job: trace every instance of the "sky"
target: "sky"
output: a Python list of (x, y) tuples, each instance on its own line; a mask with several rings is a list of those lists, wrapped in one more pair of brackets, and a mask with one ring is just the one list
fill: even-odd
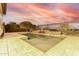
[(25, 4), (21, 3), (22, 4), (18, 3), (8, 3), (7, 6), (7, 12), (5, 16), (4, 17), (4, 21), (5, 23), (14, 22), (19, 23), (24, 21), (28, 21), (36, 25), (50, 24), (57, 23), (68, 22), (75, 21), (79, 21), (79, 3), (34, 3), (36, 4), (32, 3), (23, 3)]

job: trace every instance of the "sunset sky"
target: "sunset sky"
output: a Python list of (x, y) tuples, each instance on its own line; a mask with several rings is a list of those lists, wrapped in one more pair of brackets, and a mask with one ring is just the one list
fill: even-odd
[(77, 3), (68, 3), (70, 4), (66, 3), (65, 4), (63, 3), (34, 3), (36, 4), (30, 3), (32, 4), (28, 3), (24, 4), (20, 3), (22, 4), (16, 3), (18, 4), (10, 3), (8, 4), (7, 5), (7, 14), (5, 15), (4, 20), (7, 24), (8, 23), (12, 21), (17, 22), (15, 23), (19, 23), (23, 21), (29, 21), (34, 24), (37, 25), (45, 24), (60, 23), (64, 22), (77, 21), (79, 20), (79, 4)]

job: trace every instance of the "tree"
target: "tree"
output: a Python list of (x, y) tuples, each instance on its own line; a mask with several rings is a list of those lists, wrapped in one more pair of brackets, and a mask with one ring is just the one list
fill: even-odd
[(10, 22), (9, 24), (5, 25), (6, 32), (14, 32), (18, 31), (19, 27), (19, 25), (14, 22)]
[(24, 30), (28, 31), (27, 35), (28, 37), (28, 41), (30, 39), (31, 35), (31, 31), (36, 29), (36, 25), (33, 25), (32, 23), (25, 21), (21, 23), (20, 24), (20, 28), (24, 29)]
[(61, 23), (60, 25), (60, 29), (59, 29), (61, 32), (61, 34), (67, 34), (69, 29), (69, 25), (66, 23)]
[(24, 31), (28, 31), (36, 29), (36, 25), (33, 25), (32, 23), (25, 21), (20, 23), (20, 28), (26, 30)]

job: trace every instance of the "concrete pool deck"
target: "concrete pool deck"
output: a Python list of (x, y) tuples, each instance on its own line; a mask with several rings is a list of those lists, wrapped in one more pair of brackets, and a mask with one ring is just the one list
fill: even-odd
[(78, 55), (79, 57), (79, 37), (77, 36), (66, 36), (66, 38), (62, 41), (50, 49), (46, 52), (45, 53), (38, 49), (28, 43), (23, 41), (21, 38), (26, 37), (17, 33), (6, 33), (3, 39), (0, 40), (0, 56), (32, 56), (30, 55), (35, 56), (39, 56), (39, 55), (43, 56), (47, 55), (50, 56), (48, 55), (52, 56), (50, 55), (55, 56), (63, 56), (61, 55), (66, 56)]

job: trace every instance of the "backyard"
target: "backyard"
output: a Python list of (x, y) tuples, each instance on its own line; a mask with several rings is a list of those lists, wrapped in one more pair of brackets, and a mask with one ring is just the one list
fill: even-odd
[[(51, 35), (49, 38), (49, 35), (47, 39), (47, 35), (45, 38), (41, 37), (40, 38), (39, 40), (37, 37), (34, 39), (35, 38), (28, 40), (25, 32), (25, 35), (24, 33), (20, 34), (22, 33), (18, 33), (14, 32), (16, 33), (5, 33), (5, 34), (4, 38), (0, 40), (0, 55), (3, 56), (1, 55), (6, 56), (4, 55), (8, 56), (6, 55), (11, 56), (21, 56), (32, 55), (36, 55), (34, 56), (39, 55), (66, 55), (64, 56), (69, 55), (79, 55), (79, 46), (78, 48), (79, 44), (79, 37), (77, 36), (71, 35), (53, 35), (52, 33), (53, 39), (52, 39)], [(61, 39), (62, 36), (63, 38), (65, 36), (65, 38)], [(45, 44), (45, 48), (43, 47)], [(39, 44), (40, 47), (38, 47)], [(60, 39), (58, 39), (59, 37)], [(48, 43), (48, 47), (47, 45)]]

